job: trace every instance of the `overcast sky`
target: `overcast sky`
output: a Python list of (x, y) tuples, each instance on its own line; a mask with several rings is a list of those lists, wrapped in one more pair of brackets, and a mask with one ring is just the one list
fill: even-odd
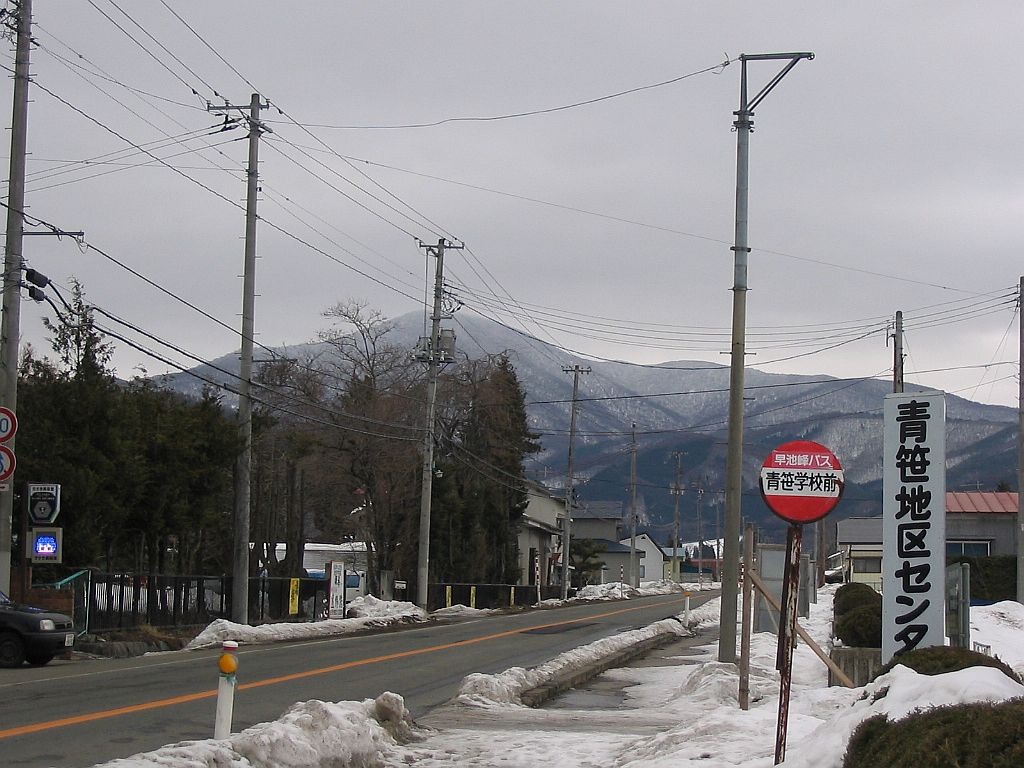
[[(393, 316), (422, 310), (426, 257), (414, 239), (460, 238), (467, 250), (450, 254), (448, 280), (469, 313), (479, 313), (579, 352), (644, 363), (690, 359), (727, 363), (731, 300), (736, 136), (731, 127), (739, 92), (740, 62), (714, 67), (743, 53), (812, 51), (757, 108), (750, 160), (749, 364), (765, 370), (856, 377), (883, 374), (893, 364), (885, 323), (900, 308), (906, 315), (907, 378), (986, 402), (1016, 404), (1017, 321), (1015, 311), (1024, 211), (1018, 54), (1024, 11), (1020, 2), (533, 2), (353, 2), (275, 3), (258, 0), (35, 0), (27, 203), (31, 214), (66, 230), (84, 230), (87, 242), (235, 329), (241, 305), (245, 128), (209, 135), (222, 119), (205, 111), (206, 100), (247, 105), (255, 88), (275, 106), (261, 114), (273, 131), (261, 141), (257, 339), (268, 346), (308, 341), (326, 324), (319, 313), (340, 299), (359, 298)], [(156, 290), (100, 254), (55, 237), (29, 237), (24, 245), (27, 262), (65, 288), (76, 275), (93, 304), (201, 358), (210, 359), (238, 348), (238, 335)], [(702, 72), (677, 82), (559, 111), (508, 119), (447, 122), (429, 127), (374, 128), (546, 110)], [(115, 361), (121, 375), (170, 369), (119, 342)], [(22, 337), (42, 349), (48, 347), (40, 319), (52, 309), (25, 301)], [(104, 324), (188, 367), (195, 362), (102, 317)], [(751, 90), (773, 77), (779, 64), (751, 63)], [(167, 166), (132, 148), (144, 145)], [(10, 45), (0, 64), (14, 67)]]

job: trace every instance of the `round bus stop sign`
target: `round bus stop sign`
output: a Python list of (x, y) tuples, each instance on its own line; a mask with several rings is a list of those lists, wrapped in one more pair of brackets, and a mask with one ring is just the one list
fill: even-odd
[(844, 487), (844, 474), (839, 460), (829, 449), (813, 441), (799, 440), (783, 444), (773, 450), (762, 466), (760, 477), (760, 489), (764, 501), (775, 514), (790, 523), (801, 524), (814, 522), (824, 517), (836, 507)]

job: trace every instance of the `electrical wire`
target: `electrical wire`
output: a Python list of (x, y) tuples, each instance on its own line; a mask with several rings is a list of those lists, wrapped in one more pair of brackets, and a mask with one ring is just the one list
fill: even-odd
[(434, 127), (450, 123), (465, 122), (492, 122), (548, 114), (582, 107), (636, 93), (669, 85), (703, 74), (711, 72), (719, 73), (737, 59), (727, 59), (723, 62), (665, 80), (631, 88), (597, 97), (553, 107), (487, 116), (451, 117), (434, 121), (391, 125), (337, 125), (310, 123), (305, 123), (305, 127), (346, 130), (383, 130), (406, 129)]

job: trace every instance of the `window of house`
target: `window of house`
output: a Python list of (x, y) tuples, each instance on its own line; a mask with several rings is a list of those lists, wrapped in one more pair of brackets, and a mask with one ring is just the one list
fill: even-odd
[(853, 573), (881, 573), (881, 557), (853, 557)]
[(642, 563), (639, 567), (639, 572), (640, 578), (646, 578), (645, 573), (645, 567)]
[(985, 557), (990, 555), (990, 542), (986, 541), (955, 541), (947, 541), (946, 546), (947, 556)]

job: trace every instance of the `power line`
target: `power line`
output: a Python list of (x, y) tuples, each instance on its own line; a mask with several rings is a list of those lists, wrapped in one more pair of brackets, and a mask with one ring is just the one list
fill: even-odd
[(573, 109), (672, 84), (709, 72), (720, 72), (736, 59), (727, 59), (720, 63), (662, 81), (635, 87), (593, 98), (578, 101), (553, 107), (488, 116), (450, 117), (428, 122), (386, 125), (338, 125), (306, 123), (305, 127), (348, 130), (399, 129), (424, 128), (459, 122), (492, 122), (553, 113)]

